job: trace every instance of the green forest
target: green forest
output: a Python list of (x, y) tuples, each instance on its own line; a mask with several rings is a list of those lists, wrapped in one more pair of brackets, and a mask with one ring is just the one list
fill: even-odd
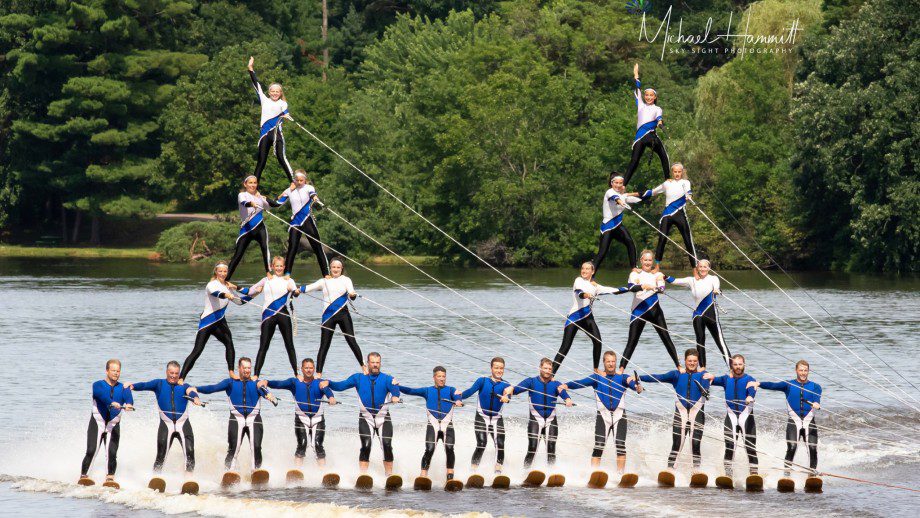
[[(663, 1), (539, 0), (280, 0), (264, 1), (124, 0), (0, 0), (0, 242), (29, 245), (50, 234), (67, 246), (130, 246), (142, 240), (156, 244), (164, 260), (227, 258), (236, 235), (235, 199), (241, 180), (254, 169), (260, 111), (245, 68), (250, 55), (263, 84), (282, 82), (293, 118), (460, 241), (495, 264), (513, 266), (573, 266), (596, 252), (601, 201), (609, 172), (627, 167), (636, 121), (632, 67), (640, 62), (643, 85), (656, 88), (664, 115), (663, 139), (672, 161), (684, 163), (699, 206), (762, 267), (905, 272), (920, 272), (920, 184), (914, 170), (920, 156), (920, 120), (914, 115), (920, 90), (920, 0), (704, 0), (671, 4)], [(324, 202), (347, 220), (402, 254), (434, 257), (446, 263), (473, 264), (460, 248), (420, 221), (289, 121), (284, 127), (288, 157), (294, 167), (305, 169)], [(782, 34), (797, 19), (795, 40), (767, 45), (727, 38), (705, 43), (649, 41), (665, 20), (688, 36), (730, 26), (751, 34)], [(696, 210), (688, 210), (698, 247), (719, 269), (751, 266)], [(385, 252), (327, 211), (317, 215), (321, 236), (333, 247), (360, 258)], [(219, 213), (221, 220), (165, 227), (150, 222), (162, 213)], [(651, 188), (661, 182), (660, 166), (645, 157), (628, 190)], [(277, 197), (288, 183), (273, 156), (267, 165), (260, 192)], [(629, 215), (625, 220), (639, 247), (654, 245), (656, 231)], [(659, 197), (637, 208), (648, 220), (657, 221), (663, 202)], [(267, 217), (275, 250), (283, 249), (284, 225)], [(625, 266), (623, 247), (612, 247), (612, 261)], [(666, 260), (682, 261), (673, 245)], [(649, 35), (640, 38), (644, 18)]]

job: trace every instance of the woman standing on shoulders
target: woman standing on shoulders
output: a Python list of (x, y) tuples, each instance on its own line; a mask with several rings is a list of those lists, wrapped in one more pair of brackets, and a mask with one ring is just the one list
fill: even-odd
[(307, 239), (317, 259), (321, 274), (325, 277), (329, 275), (329, 262), (323, 247), (312, 211), (313, 203), (321, 204), (318, 199), (316, 189), (308, 183), (306, 172), (300, 169), (295, 172), (295, 180), (288, 189), (284, 191), (278, 201), (282, 204), (290, 201), (292, 213), (289, 230), (288, 248), (285, 261), (286, 268), (285, 275), (288, 276), (292, 273), (294, 261), (301, 245), (303, 239)]
[(705, 371), (707, 364), (705, 342), (707, 328), (718, 347), (727, 366), (731, 368), (731, 354), (725, 342), (718, 317), (718, 313), (716, 305), (716, 296), (720, 294), (720, 280), (716, 275), (710, 274), (711, 264), (708, 259), (699, 259), (693, 276), (681, 278), (665, 277), (666, 282), (689, 288), (694, 298), (696, 306), (693, 313), (692, 322), (695, 335), (700, 364)]
[(638, 165), (645, 149), (649, 148), (658, 155), (661, 163), (664, 179), (668, 179), (669, 159), (663, 143), (657, 134), (657, 128), (663, 125), (662, 120), (663, 111), (657, 104), (658, 97), (656, 90), (649, 88), (642, 91), (639, 76), (639, 66), (637, 62), (634, 67), (635, 91), (635, 99), (637, 107), (637, 127), (632, 146), (632, 154), (630, 162), (625, 173), (624, 184), (628, 184)]
[(634, 195), (638, 193), (625, 193), (625, 187), (624, 178), (614, 171), (610, 176), (609, 183), (610, 188), (605, 192), (602, 206), (603, 218), (600, 228), (601, 233), (597, 255), (592, 261), (595, 271), (599, 268), (609, 249), (611, 243), (614, 239), (623, 244), (626, 248), (630, 268), (636, 267), (637, 261), (637, 254), (635, 244), (628, 230), (622, 225), (623, 213), (630, 203), (638, 203), (643, 200)]
[(600, 285), (592, 281), (595, 271), (594, 266), (590, 261), (582, 264), (579, 277), (575, 279), (573, 286), (573, 304), (566, 319), (561, 346), (553, 362), (553, 373), (555, 374), (568, 354), (574, 339), (579, 330), (585, 333), (592, 342), (593, 348), (593, 365), (596, 370), (600, 364), (602, 343), (599, 329), (593, 317), (592, 310), (593, 303), (598, 295), (615, 293), (616, 289)]
[(263, 211), (267, 206), (274, 207), (280, 206), (276, 202), (267, 199), (258, 192), (258, 179), (251, 174), (243, 182), (244, 189), (238, 194), (238, 207), (240, 212), (241, 222), (239, 233), (236, 243), (234, 253), (229, 265), (227, 279), (229, 280), (242, 259), (247, 248), (252, 241), (256, 241), (261, 249), (262, 259), (265, 270), (270, 277), (271, 269), (269, 263), (268, 233), (265, 225)]
[(625, 369), (636, 347), (647, 322), (653, 325), (675, 366), (679, 369), (679, 362), (675, 346), (670, 336), (665, 318), (658, 299), (658, 294), (664, 291), (665, 282), (662, 274), (653, 272), (654, 257), (651, 251), (645, 250), (640, 257), (641, 271), (630, 273), (627, 286), (618, 288), (617, 293), (633, 292), (634, 296), (632, 304), (627, 342), (620, 364), (620, 369)]
[(367, 372), (364, 363), (364, 359), (359, 345), (356, 340), (353, 324), (348, 307), (348, 302), (354, 300), (357, 296), (351, 279), (344, 274), (344, 264), (341, 258), (335, 258), (330, 261), (330, 277), (320, 279), (308, 285), (301, 287), (300, 291), (304, 293), (321, 290), (323, 294), (324, 311), (322, 315), (320, 347), (317, 355), (316, 376), (321, 378), (328, 351), (337, 325), (359, 364)]
[(191, 371), (195, 363), (202, 353), (209, 338), (213, 336), (225, 346), (225, 357), (230, 378), (237, 378), (234, 372), (235, 360), (235, 350), (231, 332), (225, 318), (225, 312), (229, 302), (242, 303), (232, 292), (237, 287), (227, 281), (228, 267), (225, 263), (220, 262), (215, 265), (211, 279), (206, 286), (206, 298), (203, 312), (200, 314), (198, 329), (193, 350), (185, 360), (180, 372), (180, 379), (184, 380)]
[(643, 200), (658, 194), (665, 193), (665, 205), (659, 224), (659, 237), (655, 252), (655, 259), (656, 267), (662, 260), (666, 243), (672, 226), (677, 227), (682, 237), (684, 244), (684, 249), (687, 254), (692, 268), (696, 268), (696, 252), (689, 223), (685, 209), (687, 202), (692, 202), (692, 193), (690, 181), (685, 178), (685, 169), (681, 163), (675, 163), (671, 168), (672, 178), (651, 190), (646, 190), (642, 195)]
[(259, 181), (270, 152), (273, 150), (279, 163), (290, 181), (294, 181), (293, 171), (286, 157), (284, 136), (282, 130), (282, 117), (293, 121), (288, 112), (288, 105), (281, 84), (277, 83), (270, 84), (266, 95), (254, 72), (254, 58), (250, 57), (247, 66), (252, 84), (258, 96), (261, 108), (260, 129), (260, 135), (258, 143), (257, 164), (253, 174)]
[(293, 340), (293, 333), (292, 316), (288, 307), (289, 298), (292, 293), (296, 296), (300, 293), (294, 281), (284, 276), (285, 266), (283, 257), (277, 256), (272, 259), (271, 265), (274, 275), (264, 277), (251, 287), (240, 290), (247, 302), (260, 293), (264, 293), (261, 318), (260, 337), (260, 344), (256, 359), (254, 377), (258, 378), (260, 374), (276, 328), (280, 331), (287, 353), (290, 365), (296, 378), (298, 374), (297, 358)]

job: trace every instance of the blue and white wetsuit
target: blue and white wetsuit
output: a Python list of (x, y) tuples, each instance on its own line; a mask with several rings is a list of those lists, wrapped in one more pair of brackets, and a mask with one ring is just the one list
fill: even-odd
[(274, 150), (278, 161), (290, 181), (294, 180), (292, 168), (286, 157), (285, 144), (282, 128), (283, 116), (288, 114), (288, 103), (281, 97), (276, 102), (266, 95), (254, 72), (249, 70), (250, 79), (258, 97), (261, 108), (260, 127), (260, 135), (257, 148), (257, 164), (253, 174), (259, 180), (265, 166), (270, 152)]
[(788, 476), (797, 450), (798, 440), (802, 441), (807, 445), (809, 457), (809, 464), (812, 471), (816, 471), (818, 460), (818, 452), (817, 448), (818, 436), (818, 431), (814, 420), (815, 410), (812, 406), (813, 403), (820, 403), (821, 399), (822, 389), (820, 385), (811, 381), (800, 383), (796, 378), (788, 381), (774, 382), (760, 382), (761, 389), (783, 392), (786, 396), (788, 415), (786, 433), (787, 449), (785, 459), (786, 476)]
[(629, 232), (622, 223), (625, 207), (619, 205), (618, 201), (624, 201), (627, 205), (642, 202), (642, 198), (627, 196), (611, 188), (605, 192), (602, 206), (603, 218), (600, 227), (600, 234), (598, 251), (592, 262), (596, 273), (607, 253), (611, 244), (614, 239), (626, 246), (629, 266), (634, 268), (637, 263), (637, 254), (635, 244)]
[(568, 354), (575, 336), (579, 330), (585, 333), (592, 342), (593, 348), (593, 363), (596, 368), (600, 362), (602, 343), (600, 331), (593, 317), (592, 309), (594, 297), (604, 294), (611, 294), (615, 292), (615, 288), (606, 287), (578, 277), (574, 281), (572, 290), (573, 298), (573, 304), (569, 311), (565, 324), (561, 346), (554, 359), (553, 372), (557, 372), (562, 363)]
[(625, 390), (629, 388), (635, 391), (637, 387), (635, 381), (627, 382), (629, 376), (625, 374), (602, 375), (595, 373), (585, 378), (567, 383), (570, 390), (576, 390), (581, 388), (590, 387), (594, 389), (597, 406), (597, 414), (595, 422), (595, 444), (592, 457), (601, 458), (605, 447), (607, 436), (611, 435), (614, 437), (617, 457), (626, 456), (625, 444), (627, 429), (627, 420), (625, 412)]
[(364, 365), (363, 357), (360, 347), (356, 341), (354, 328), (348, 307), (350, 301), (357, 297), (354, 287), (350, 278), (344, 275), (338, 277), (322, 278), (300, 289), (304, 293), (321, 290), (323, 294), (323, 309), (320, 342), (316, 366), (317, 372), (322, 373), (336, 325), (340, 328), (342, 334), (358, 362), (360, 366)]
[(471, 464), (475, 467), (479, 465), (487, 444), (488, 438), (491, 435), (496, 448), (496, 464), (502, 465), (504, 460), (504, 452), (505, 430), (502, 412), (504, 404), (501, 399), (504, 390), (511, 385), (502, 379), (497, 380), (490, 377), (479, 377), (471, 387), (461, 393), (461, 399), (467, 399), (478, 392), (478, 403), (477, 412), (474, 421), (474, 429), (476, 444), (472, 458)]
[(102, 450), (106, 459), (107, 475), (114, 476), (117, 466), (117, 453), (120, 436), (120, 421), (123, 414), (121, 409), (114, 408), (111, 404), (116, 403), (123, 407), (128, 404), (133, 405), (132, 392), (119, 382), (112, 385), (106, 380), (98, 380), (92, 386), (92, 412), (87, 431), (87, 449), (81, 466), (81, 475), (86, 477), (98, 451)]
[(668, 156), (663, 143), (658, 136), (656, 130), (662, 120), (663, 110), (656, 104), (645, 104), (640, 80), (636, 79), (634, 92), (637, 109), (637, 127), (632, 146), (632, 154), (630, 162), (624, 175), (624, 185), (628, 183), (631, 177), (637, 168), (645, 148), (651, 148), (658, 156), (661, 162), (664, 179), (668, 178), (670, 165)]
[(277, 201), (281, 204), (289, 202), (291, 206), (292, 215), (288, 232), (289, 236), (285, 263), (286, 275), (290, 275), (293, 271), (294, 262), (304, 240), (306, 240), (316, 256), (321, 275), (325, 277), (329, 274), (329, 262), (322, 244), (312, 211), (317, 195), (315, 188), (311, 185), (307, 184), (293, 189), (287, 188)]
[(258, 389), (256, 381), (250, 380), (237, 380), (228, 378), (216, 384), (197, 387), (197, 392), (201, 394), (209, 394), (221, 392), (225, 392), (231, 405), (228, 429), (228, 451), (224, 461), (226, 470), (236, 469), (238, 456), (244, 438), (249, 438), (250, 447), (254, 469), (260, 469), (262, 462), (262, 454), (261, 445), (264, 432), (261, 415), (261, 398), (269, 393), (265, 389)]
[(242, 259), (247, 248), (252, 241), (256, 241), (260, 247), (263, 264), (266, 272), (270, 272), (270, 259), (269, 240), (266, 225), (265, 227), (263, 210), (269, 207), (275, 207), (279, 204), (272, 200), (267, 200), (257, 193), (253, 195), (245, 191), (238, 194), (238, 207), (240, 212), (241, 224), (235, 247), (234, 253), (228, 266), (228, 274), (225, 280), (229, 281)]
[(231, 332), (225, 318), (225, 314), (230, 298), (231, 292), (228, 286), (216, 279), (212, 279), (205, 287), (205, 301), (204, 308), (199, 318), (198, 329), (193, 350), (184, 361), (180, 374), (180, 379), (185, 379), (191, 371), (195, 363), (202, 353), (209, 338), (214, 335), (225, 347), (225, 355), (228, 371), (233, 371), (235, 362), (235, 350)]
[(421, 464), (421, 469), (426, 470), (430, 467), (430, 463), (434, 453), (436, 445), (439, 440), (443, 442), (446, 456), (446, 469), (453, 470), (455, 463), (455, 454), (454, 450), (455, 434), (452, 419), (453, 415), (454, 401), (462, 401), (462, 396), (455, 394), (456, 388), (449, 386), (438, 387), (434, 386), (422, 388), (413, 388), (401, 386), (400, 393), (425, 398), (428, 420), (426, 431), (426, 445)]
[[(155, 379), (147, 382), (137, 383), (132, 384), (133, 391), (150, 391), (155, 394), (160, 417), (160, 421), (157, 434), (157, 452), (153, 468), (154, 472), (160, 472), (173, 441), (177, 439), (185, 455), (187, 472), (193, 471), (195, 466), (194, 437), (188, 414), (188, 400), (184, 398), (189, 388), (189, 384), (172, 384), (166, 379)], [(190, 392), (189, 397), (198, 397), (198, 393)]]
[(393, 434), (393, 428), (388, 409), (391, 397), (400, 397), (400, 389), (394, 382), (392, 376), (383, 373), (371, 374), (356, 373), (342, 381), (329, 383), (329, 388), (336, 392), (340, 392), (351, 388), (355, 388), (359, 398), (359, 417), (358, 426), (361, 443), (359, 458), (360, 462), (368, 462), (370, 457), (373, 435), (377, 435), (380, 439), (383, 451), (384, 462), (393, 462), (392, 438)]
[[(664, 291), (665, 280), (663, 274), (644, 271), (637, 272), (631, 272), (626, 286), (617, 289), (618, 293), (632, 292), (634, 295), (632, 303), (627, 343), (620, 362), (620, 367), (625, 368), (634, 352), (645, 326), (647, 322), (653, 325), (675, 366), (680, 366), (675, 346), (669, 334), (667, 323), (660, 305), (658, 295)], [(645, 290), (642, 286), (654, 286), (654, 290)]]
[(551, 466), (556, 460), (556, 442), (558, 435), (558, 424), (556, 416), (557, 400), (560, 396), (563, 400), (571, 399), (569, 395), (562, 387), (562, 383), (554, 380), (546, 381), (538, 375), (524, 380), (514, 386), (512, 394), (519, 394), (527, 390), (530, 404), (530, 413), (528, 423), (528, 449), (524, 462), (525, 469), (529, 469), (534, 459), (539, 442), (542, 438), (546, 441), (547, 461)]
[(688, 219), (686, 213), (686, 205), (692, 195), (691, 184), (686, 178), (679, 180), (669, 179), (653, 189), (647, 190), (641, 196), (645, 199), (661, 193), (665, 194), (665, 207), (659, 222), (659, 235), (655, 253), (656, 262), (660, 263), (663, 258), (664, 251), (668, 236), (672, 226), (677, 227), (682, 237), (684, 247), (692, 268), (696, 268), (696, 252)]
[(280, 331), (287, 352), (289, 363), (295, 375), (297, 374), (297, 357), (293, 340), (292, 310), (291, 293), (297, 290), (297, 285), (292, 279), (274, 276), (270, 279), (265, 277), (249, 288), (240, 291), (249, 297), (253, 297), (259, 293), (263, 293), (263, 309), (261, 317), (260, 336), (260, 345), (257, 355), (254, 370), (254, 375), (259, 377), (276, 328)]
[(747, 384), (756, 380), (748, 374), (744, 374), (737, 378), (727, 375), (715, 377), (711, 382), (711, 386), (719, 386), (724, 387), (727, 412), (724, 424), (725, 451), (724, 458), (724, 466), (726, 475), (731, 477), (736, 440), (741, 440), (746, 449), (751, 474), (757, 474), (758, 459), (756, 447), (756, 426), (753, 414), (753, 405), (746, 402), (747, 397), (755, 398), (756, 392), (755, 387), (747, 388)]
[(699, 469), (701, 457), (700, 445), (705, 424), (705, 414), (703, 410), (705, 402), (704, 396), (710, 385), (709, 381), (703, 378), (703, 373), (699, 371), (681, 373), (677, 369), (664, 374), (652, 375), (640, 375), (639, 380), (643, 382), (654, 383), (669, 383), (674, 387), (676, 397), (672, 436), (672, 446), (668, 461), (668, 467), (672, 469), (688, 435), (691, 439), (693, 469)]
[(324, 459), (326, 455), (323, 445), (325, 432), (324, 399), (333, 398), (333, 392), (329, 388), (321, 389), (319, 384), (324, 380), (317, 378), (302, 381), (295, 377), (286, 380), (276, 381), (268, 381), (268, 387), (272, 389), (281, 389), (290, 391), (296, 401), (294, 422), (297, 445), (295, 452), (295, 457), (300, 458), (304, 457), (308, 446), (312, 448), (317, 459)]

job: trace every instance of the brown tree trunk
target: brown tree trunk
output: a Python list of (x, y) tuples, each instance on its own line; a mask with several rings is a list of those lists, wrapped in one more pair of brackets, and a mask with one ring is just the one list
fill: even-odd
[(72, 235), (71, 242), (75, 244), (78, 242), (79, 235), (79, 231), (82, 217), (82, 211), (76, 210), (75, 218)]
[(67, 214), (66, 209), (63, 204), (60, 207), (62, 239), (62, 244), (67, 244)]
[(100, 233), (100, 217), (97, 215), (93, 215), (91, 218), (91, 233), (90, 242), (93, 246), (97, 246), (101, 244)]
[(326, 45), (328, 32), (328, 11), (327, 0), (322, 0), (322, 24), (321, 33), (324, 46), (323, 51), (323, 56), (322, 79), (325, 83), (327, 79), (327, 70), (329, 63), (329, 50)]

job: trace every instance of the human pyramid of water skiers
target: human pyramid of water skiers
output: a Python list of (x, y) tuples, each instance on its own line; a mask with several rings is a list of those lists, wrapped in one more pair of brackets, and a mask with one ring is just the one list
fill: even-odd
[[(623, 175), (613, 172), (603, 197), (599, 249), (593, 260), (584, 263), (572, 289), (572, 305), (564, 325), (562, 343), (554, 359), (542, 358), (538, 374), (513, 385), (504, 379), (505, 360), (497, 356), (490, 361), (490, 372), (464, 391), (448, 385), (445, 367), (433, 367), (433, 385), (420, 388), (407, 387), (381, 371), (380, 353), (361, 353), (349, 309), (358, 295), (341, 258), (328, 259), (312, 211), (324, 207), (303, 170), (293, 170), (286, 157), (282, 121), (291, 119), (281, 84), (271, 84), (266, 93), (257, 78), (250, 57), (248, 71), (261, 106), (261, 125), (255, 173), (245, 178), (237, 200), (242, 224), (230, 264), (217, 263), (207, 287), (194, 348), (182, 365), (169, 361), (165, 378), (130, 384), (119, 383), (121, 362), (115, 358), (106, 362), (106, 377), (92, 384), (93, 408), (79, 484), (93, 485), (88, 474), (98, 451), (104, 455), (107, 472), (105, 485), (118, 487), (114, 479), (122, 415), (133, 408), (133, 391), (154, 392), (160, 418), (151, 488), (164, 492), (165, 480), (159, 475), (170, 447), (177, 441), (186, 456), (186, 481), (181, 491), (196, 494), (194, 440), (188, 405), (204, 405), (201, 394), (225, 393), (230, 409), (223, 486), (239, 483), (238, 459), (244, 440), (249, 442), (252, 464), (251, 482), (256, 486), (268, 483), (269, 472), (262, 468), (262, 399), (279, 404), (271, 389), (290, 391), (293, 399), (296, 468), (287, 473), (288, 482), (302, 481), (305, 451), (312, 448), (318, 470), (325, 469), (325, 407), (338, 404), (334, 394), (354, 389), (357, 394), (360, 475), (356, 487), (371, 488), (373, 481), (367, 472), (375, 436), (381, 444), (388, 489), (402, 486), (402, 479), (393, 472), (393, 425), (390, 410), (405, 395), (424, 398), (428, 424), (417, 489), (431, 489), (428, 469), (439, 441), (446, 452), (447, 489), (461, 489), (464, 483), (454, 479), (455, 449), (454, 409), (475, 395), (477, 404), (473, 430), (476, 442), (467, 487), (484, 487), (479, 467), (490, 436), (496, 450), (493, 487), (508, 487), (511, 478), (504, 474), (505, 430), (503, 407), (515, 396), (526, 392), (529, 405), (524, 486), (541, 486), (546, 474), (530, 469), (540, 442), (545, 442), (548, 466), (555, 462), (558, 431), (557, 406), (573, 406), (569, 391), (593, 388), (597, 409), (590, 487), (604, 487), (608, 475), (599, 469), (608, 436), (613, 436), (620, 486), (635, 486), (638, 476), (626, 471), (627, 418), (624, 407), (626, 389), (642, 393), (644, 383), (669, 383), (674, 389), (673, 441), (665, 470), (658, 477), (659, 485), (674, 486), (676, 461), (685, 444), (690, 443), (693, 486), (707, 485), (708, 477), (700, 471), (700, 445), (705, 424), (704, 406), (711, 386), (724, 387), (726, 414), (724, 422), (724, 475), (717, 478), (718, 487), (733, 487), (732, 472), (735, 444), (744, 444), (749, 463), (748, 490), (761, 490), (753, 408), (757, 388), (783, 392), (787, 400), (786, 457), (780, 491), (795, 488), (790, 476), (799, 440), (806, 444), (809, 458), (807, 490), (819, 490), (815, 413), (820, 407), (821, 387), (808, 379), (809, 363), (798, 361), (793, 380), (761, 383), (745, 372), (745, 359), (741, 354), (731, 355), (722, 335), (716, 302), (721, 286), (707, 259), (698, 260), (685, 207), (693, 202), (690, 182), (681, 163), (671, 164), (659, 133), (663, 117), (655, 89), (641, 89), (638, 63), (634, 70), (638, 119), (630, 163)], [(591, 308), (601, 294), (632, 294), (627, 343), (618, 364), (615, 351), (602, 351), (601, 335)], [(696, 305), (691, 318), (697, 345), (685, 352), (682, 366), (658, 298), (668, 284), (689, 288)], [(322, 292), (323, 307), (319, 349), (315, 359), (298, 360), (294, 344), (292, 299), (311, 292)], [(663, 193), (665, 197), (657, 247), (639, 254), (622, 218), (631, 206)], [(262, 309), (260, 342), (254, 365), (249, 357), (238, 358), (225, 314), (230, 303), (256, 305)], [(662, 374), (639, 375), (625, 371), (647, 322), (654, 327), (676, 369)], [(211, 336), (225, 345), (228, 377), (214, 384), (193, 386), (186, 382)], [(554, 378), (580, 330), (592, 341), (594, 371), (584, 378), (564, 383)], [(337, 382), (324, 378), (324, 364), (337, 326), (361, 367), (359, 372)], [(606, 287), (593, 280), (613, 240), (623, 243), (633, 269), (623, 287)], [(264, 214), (287, 203), (291, 206), (287, 254), (270, 258)], [(671, 227), (679, 228), (693, 275), (675, 278), (658, 270)], [(659, 155), (665, 181), (651, 190), (627, 193), (626, 188), (646, 148)], [(230, 280), (252, 241), (259, 245), (266, 275), (250, 287), (240, 288)], [(261, 374), (275, 330), (280, 331), (294, 377), (271, 380)], [(272, 150), (292, 184), (276, 200), (258, 193), (260, 177)], [(296, 255), (305, 244), (311, 248), (323, 277), (301, 286), (292, 279)], [(706, 332), (711, 334), (729, 373), (717, 377), (707, 371)], [(337, 474), (325, 473), (323, 484), (333, 486), (340, 482)], [(563, 475), (551, 475), (547, 485), (564, 484)], [(252, 301), (261, 293), (262, 305)]]

